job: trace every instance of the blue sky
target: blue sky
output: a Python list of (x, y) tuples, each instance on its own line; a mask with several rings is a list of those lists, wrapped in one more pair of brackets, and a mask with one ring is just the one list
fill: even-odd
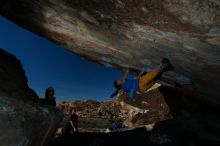
[(111, 93), (114, 92), (113, 81), (121, 76), (122, 72), (114, 69), (105, 67), (101, 65), (88, 61), (75, 55), (55, 44), (46, 39), (36, 35), (18, 26), (4, 18), (0, 16), (0, 48), (4, 49), (8, 52), (14, 55), (21, 61), (26, 72), (26, 76), (28, 77), (28, 83), (31, 88), (35, 90), (40, 97), (44, 96), (44, 90), (49, 86), (53, 86), (56, 91), (56, 97), (58, 102), (65, 100), (86, 99), (103, 100), (107, 100)]

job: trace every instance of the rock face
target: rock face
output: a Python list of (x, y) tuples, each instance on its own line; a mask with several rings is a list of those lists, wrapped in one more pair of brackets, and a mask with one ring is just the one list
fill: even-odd
[[(121, 102), (122, 107), (122, 113), (128, 113), (128, 116), (124, 117), (125, 120), (124, 123), (127, 127), (134, 127), (146, 125), (153, 125), (161, 121), (163, 121), (174, 118), (173, 117), (172, 112), (164, 96), (160, 91), (159, 89), (154, 89), (156, 90), (153, 90), (143, 94), (144, 95), (139, 95), (139, 97), (133, 101), (132, 101), (125, 99), (125, 101), (123, 102)], [(129, 95), (126, 94), (124, 95), (123, 95), (119, 98), (125, 98)]]
[(220, 101), (219, 96), (220, 79), (218, 76), (220, 73), (220, 20), (220, 4), (219, 0), (131, 0), (73, 0), (38, 0), (34, 1), (26, 0), (1, 0), (0, 5), (0, 14), (27, 29), (45, 37), (59, 44), (63, 47), (72, 52), (93, 61), (109, 66), (124, 68), (128, 67), (134, 69), (139, 69), (149, 67), (153, 67), (159, 63), (162, 57), (166, 57), (170, 58), (176, 68), (175, 72), (180, 74), (174, 76), (178, 81), (182, 76), (190, 78), (194, 82), (197, 89), (202, 94), (206, 96), (206, 99), (213, 100), (218, 104)]
[(24, 146), (28, 145), (35, 146), (47, 145), (51, 137), (62, 118), (62, 113), (56, 108), (51, 107), (41, 106), (36, 103), (38, 97), (35, 92), (28, 87), (27, 83), (27, 79), (24, 71), (20, 62), (15, 57), (0, 49), (0, 120), (0, 145), (6, 146), (13, 146), (15, 145)]

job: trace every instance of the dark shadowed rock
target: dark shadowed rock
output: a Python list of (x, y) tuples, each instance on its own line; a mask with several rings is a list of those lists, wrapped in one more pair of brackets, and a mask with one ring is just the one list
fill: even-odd
[(15, 57), (0, 49), (0, 120), (0, 145), (5, 146), (24, 146), (28, 145), (35, 146), (47, 145), (55, 130), (62, 118), (62, 114), (56, 107), (51, 107), (41, 106), (37, 104), (38, 97), (35, 92), (28, 87), (27, 83), (27, 79), (24, 71), (20, 62)]
[(0, 91), (1, 95), (4, 94), (5, 94), (11, 98), (16, 98), (22, 101), (29, 102), (35, 102), (38, 100), (38, 96), (37, 95), (33, 90), (29, 88), (27, 83), (28, 81), (24, 71), (21, 64), (17, 59), (15, 56), (13, 56), (2, 49), (0, 48)]
[(124, 68), (128, 67), (134, 70), (158, 65), (162, 57), (170, 58), (176, 68), (175, 74), (167, 74), (181, 83), (183, 79), (190, 78), (195, 84), (197, 91), (204, 95), (207, 102), (212, 101), (219, 105), (220, 101), (219, 96), (220, 78), (218, 77), (220, 73), (220, 62), (219, 58), (220, 54), (220, 4), (219, 0), (123, 0), (37, 0), (33, 1), (27, 0), (1, 0), (0, 5), (0, 14), (23, 27), (47, 38), (59, 44), (63, 47), (72, 52), (88, 59), (105, 65), (120, 68)]

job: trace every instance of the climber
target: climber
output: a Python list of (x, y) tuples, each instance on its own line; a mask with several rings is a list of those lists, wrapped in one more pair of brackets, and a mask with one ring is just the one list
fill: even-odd
[(143, 73), (143, 71), (139, 74), (138, 78), (134, 79), (126, 79), (129, 73), (129, 69), (126, 70), (122, 78), (119, 79), (114, 82), (114, 87), (116, 88), (116, 92), (111, 95), (111, 99), (112, 98), (118, 94), (119, 90), (122, 90), (126, 92), (129, 92), (129, 98), (133, 98), (136, 92), (141, 93), (143, 93), (153, 85), (157, 79), (157, 77), (161, 75), (164, 72), (166, 72), (170, 70), (174, 69), (170, 62), (167, 58), (163, 58), (165, 59), (162, 59), (160, 66), (151, 71), (146, 74), (142, 76), (139, 75)]
[(54, 98), (55, 91), (53, 87), (48, 87), (45, 92), (45, 97), (42, 102), (45, 104), (52, 106), (56, 106), (55, 96)]

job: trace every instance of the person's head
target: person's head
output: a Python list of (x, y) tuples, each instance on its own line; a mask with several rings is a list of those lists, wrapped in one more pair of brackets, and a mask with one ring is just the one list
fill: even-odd
[(110, 97), (111, 98), (115, 97), (118, 93), (121, 88), (121, 86), (123, 82), (120, 78), (119, 80), (115, 80), (114, 82), (114, 86), (116, 90)]
[(115, 88), (120, 90), (121, 86), (123, 83), (122, 79), (119, 79), (114, 81), (114, 86)]
[(53, 87), (48, 87), (45, 92), (45, 96), (46, 98), (50, 98), (54, 97), (55, 91)]

